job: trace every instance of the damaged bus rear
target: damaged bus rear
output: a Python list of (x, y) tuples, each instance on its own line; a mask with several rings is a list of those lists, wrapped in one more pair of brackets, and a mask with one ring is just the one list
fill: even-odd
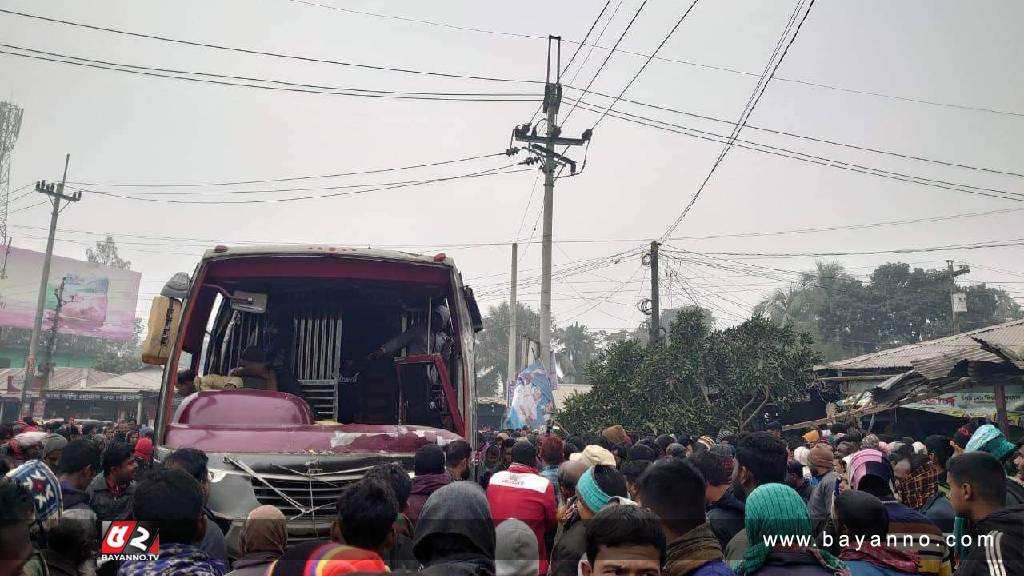
[(245, 515), (260, 504), (275, 504), (289, 517), (289, 534), (298, 539), (324, 536), (335, 514), (334, 503), (341, 489), (376, 464), (398, 460), (409, 469), (414, 451), (428, 443), (443, 445), (461, 437), (475, 443), (474, 333), (481, 328), (481, 318), (471, 290), (464, 286), (453, 261), (442, 254), (430, 257), (387, 251), (316, 246), (231, 248), (220, 246), (206, 253), (192, 276), (177, 274), (153, 302), (142, 360), (165, 366), (157, 423), (157, 460), (182, 447), (198, 448), (210, 455), (210, 509), (228, 533), (228, 542), (236, 545)]

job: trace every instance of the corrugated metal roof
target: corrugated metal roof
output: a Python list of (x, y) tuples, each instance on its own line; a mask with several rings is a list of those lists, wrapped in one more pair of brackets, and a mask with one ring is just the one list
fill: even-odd
[(99, 383), (91, 389), (106, 391), (146, 391), (157, 392), (161, 389), (163, 372), (163, 367), (159, 366), (150, 366), (138, 371), (114, 377)]
[[(51, 375), (48, 389), (53, 390), (93, 389), (99, 384), (118, 375), (92, 369), (84, 368), (56, 367)], [(16, 393), (20, 394), (21, 387), (24, 381), (24, 367), (14, 369), (0, 369), (0, 382), (2, 386), (1, 390), (6, 391), (6, 383), (9, 375), (13, 377), (12, 383)]]
[(976, 361), (1003, 362), (1002, 358), (983, 350), (975, 338), (981, 339), (987, 342), (997, 342), (1007, 345), (1024, 346), (1024, 320), (1019, 320), (938, 339), (894, 348), (870, 354), (824, 364), (816, 368), (821, 369), (850, 370), (893, 369), (910, 369), (922, 361), (940, 356), (957, 355), (961, 360)]

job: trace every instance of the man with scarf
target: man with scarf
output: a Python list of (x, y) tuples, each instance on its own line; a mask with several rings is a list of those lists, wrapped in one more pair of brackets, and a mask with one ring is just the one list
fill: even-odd
[(639, 479), (639, 497), (641, 505), (650, 510), (658, 517), (668, 542), (665, 571), (668, 576), (731, 576), (733, 572), (724, 561), (721, 545), (707, 521), (705, 514), (706, 502), (705, 493), (706, 483), (698, 470), (686, 460), (671, 458), (653, 463)]
[(741, 576), (755, 575), (760, 576), (849, 576), (850, 572), (843, 562), (826, 551), (814, 547), (810, 520), (803, 499), (791, 487), (778, 483), (760, 485), (748, 495), (746, 502), (745, 528), (750, 543), (736, 572)]
[(158, 560), (130, 560), (123, 563), (118, 572), (118, 576), (175, 576), (183, 573), (192, 576), (221, 576), (223, 572), (198, 545), (206, 528), (203, 506), (204, 497), (198, 482), (183, 470), (161, 469), (150, 473), (136, 488), (132, 515), (151, 533), (159, 532), (160, 544)]
[(902, 551), (917, 554), (920, 558), (919, 574), (952, 575), (951, 556), (944, 535), (937, 525), (922, 514), (897, 501), (895, 496), (894, 473), (891, 465), (885, 455), (876, 450), (868, 449), (859, 451), (850, 457), (849, 468), (849, 484), (851, 489), (863, 491), (875, 496), (883, 503), (889, 518), (889, 533)]
[[(939, 483), (945, 471), (939, 468), (925, 455), (915, 453), (911, 445), (903, 445), (898, 452), (889, 456), (895, 469), (900, 468), (907, 471), (902, 478), (897, 471), (897, 487), (901, 502), (911, 508), (922, 512), (931, 520), (946, 534), (954, 533), (954, 515), (947, 499), (943, 503), (939, 488)], [(929, 505), (929, 514), (924, 511), (926, 505)]]
[(4, 445), (0, 449), (0, 456), (6, 456), (13, 460), (18, 464), (32, 460), (39, 459), (42, 454), (44, 441), (47, 435), (45, 432), (33, 431), (24, 431), (17, 434)]
[(914, 553), (886, 546), (886, 538), (889, 532), (889, 517), (884, 505), (879, 499), (865, 492), (854, 490), (847, 490), (839, 495), (835, 500), (837, 530), (839, 534), (839, 556), (847, 565), (853, 576), (898, 576), (918, 573), (920, 558)]
[(496, 531), (487, 498), (479, 487), (473, 483), (460, 481), (444, 486), (432, 494), (423, 506), (416, 528), (413, 550), (424, 569), (419, 573), (425, 576), (495, 576), (495, 565)]
[(131, 445), (123, 442), (115, 442), (103, 453), (102, 462), (103, 473), (94, 478), (88, 489), (91, 496), (90, 504), (100, 520), (121, 520), (130, 518), (134, 495), (134, 478), (137, 466)]

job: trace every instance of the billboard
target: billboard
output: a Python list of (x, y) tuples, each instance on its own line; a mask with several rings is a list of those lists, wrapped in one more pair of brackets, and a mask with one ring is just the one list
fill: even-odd
[[(57, 305), (57, 290), (64, 281), (63, 304), (59, 321), (60, 334), (83, 336), (115, 341), (128, 341), (135, 336), (135, 317), (141, 273), (122, 270), (64, 257), (53, 256), (49, 276), (44, 317), (44, 330), (51, 325)], [(8, 257), (6, 278), (0, 280), (0, 326), (32, 329), (44, 257), (43, 253), (11, 247)]]
[(534, 430), (545, 428), (550, 420), (554, 406), (552, 388), (552, 384), (546, 373), (544, 368), (539, 362), (535, 362), (519, 373), (514, 386), (510, 391), (507, 414), (504, 423), (505, 429), (520, 429), (524, 427)]

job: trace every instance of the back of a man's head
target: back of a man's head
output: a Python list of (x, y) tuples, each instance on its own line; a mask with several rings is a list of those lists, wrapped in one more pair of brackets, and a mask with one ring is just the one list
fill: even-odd
[(639, 443), (629, 448), (627, 455), (627, 459), (631, 461), (638, 460), (642, 460), (652, 462), (657, 459), (657, 451), (645, 444), (639, 444)]
[(464, 440), (457, 440), (447, 444), (444, 448), (446, 467), (453, 468), (470, 459), (472, 455), (472, 448), (469, 443)]
[(412, 489), (412, 482), (407, 472), (397, 461), (378, 465), (372, 468), (365, 474), (364, 479), (381, 481), (390, 486), (400, 512), (404, 512), (407, 506), (409, 497)]
[(513, 463), (536, 468), (537, 466), (537, 454), (536, 447), (532, 444), (526, 441), (519, 441), (512, 446), (511, 457)]
[(771, 483), (785, 483), (787, 472), (788, 451), (784, 443), (767, 432), (753, 432), (739, 440), (736, 450), (736, 458), (740, 466), (745, 467), (752, 476), (755, 484), (760, 485)]
[(398, 510), (397, 502), (390, 486), (379, 480), (373, 479), (364, 479), (347, 486), (337, 500), (338, 521), (341, 527), (341, 534), (346, 544), (366, 550), (377, 550), (384, 544), (391, 532)]
[[(985, 452), (968, 452), (952, 458), (947, 462), (947, 470), (951, 491), (962, 491), (963, 485), (970, 485), (974, 500), (988, 505), (1002, 507), (1006, 504), (1007, 480), (1003, 466), (995, 457)], [(951, 501), (956, 503), (957, 499), (951, 497)], [(963, 514), (962, 510), (957, 510), (957, 514)]]
[(725, 486), (729, 484), (731, 480), (733, 462), (731, 458), (709, 451), (704, 451), (693, 455), (687, 459), (700, 473), (708, 485), (715, 486)]
[(181, 470), (162, 468), (147, 474), (136, 487), (133, 502), (133, 518), (159, 529), (161, 542), (167, 543), (194, 544), (202, 535), (200, 526), (203, 516), (203, 497), (200, 485), (192, 476)]
[(857, 490), (847, 490), (840, 493), (835, 500), (835, 506), (837, 517), (837, 522), (845, 529), (849, 536), (854, 538), (861, 537), (869, 540), (875, 536), (883, 538), (889, 533), (889, 518), (887, 510), (881, 500), (869, 493)]
[(924, 443), (930, 455), (934, 456), (936, 464), (945, 469), (946, 465), (954, 453), (951, 443), (951, 439), (943, 435), (931, 435), (925, 438)]
[(641, 504), (655, 513), (665, 528), (671, 532), (670, 537), (677, 537), (705, 522), (705, 491), (706, 483), (699, 471), (690, 463), (683, 459), (673, 458), (656, 462), (647, 469), (638, 481), (638, 491)]
[(418, 448), (414, 456), (414, 473), (419, 476), (444, 473), (445, 469), (445, 452), (441, 447), (434, 444), (428, 444)]
[(601, 490), (609, 496), (626, 498), (628, 495), (625, 476), (614, 467), (606, 465), (597, 465), (592, 468), (594, 481)]
[(163, 463), (166, 468), (175, 469), (179, 469), (188, 474), (201, 484), (208, 482), (208, 456), (201, 450), (193, 448), (181, 448), (173, 452), (165, 459)]
[(550, 466), (557, 466), (563, 461), (564, 451), (564, 444), (562, 440), (556, 436), (551, 435), (544, 438), (540, 446), (540, 457), (544, 464)]
[(576, 489), (577, 484), (582, 474), (587, 470), (588, 466), (585, 462), (579, 460), (575, 461), (568, 461), (564, 462), (560, 465), (557, 477), (558, 478), (559, 486), (563, 493), (570, 494), (574, 494)]
[(59, 474), (74, 474), (85, 471), (89, 466), (95, 474), (100, 472), (101, 460), (99, 450), (89, 441), (85, 439), (78, 439), (68, 443), (62, 451), (58, 466)]

